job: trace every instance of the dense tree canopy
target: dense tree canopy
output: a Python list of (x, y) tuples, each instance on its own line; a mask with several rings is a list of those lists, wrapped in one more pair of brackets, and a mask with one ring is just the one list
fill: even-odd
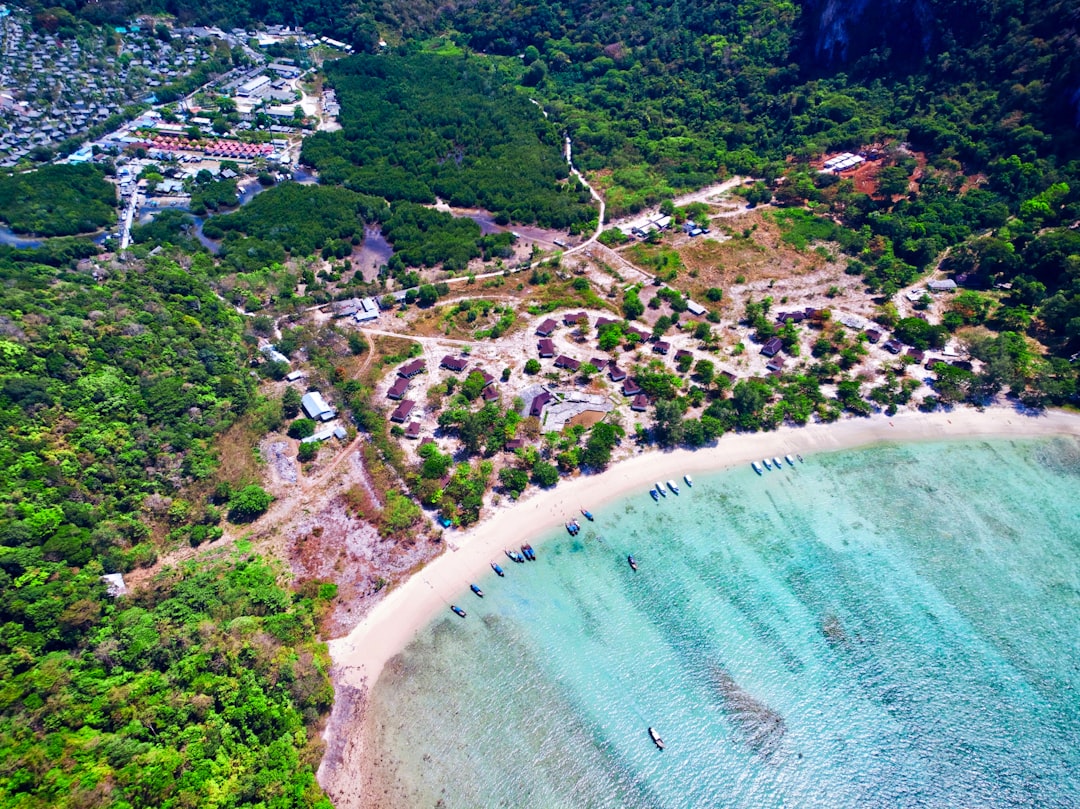
[(87, 165), (48, 165), (32, 171), (0, 176), (0, 220), (17, 233), (29, 233), (45, 236), (62, 236), (93, 232), (115, 223), (116, 189), (105, 180), (101, 169)]
[(320, 170), (322, 181), (395, 200), (430, 203), (438, 197), (460, 207), (480, 207), (514, 221), (567, 229), (595, 218), (588, 193), (574, 180), (569, 180), (558, 131), (529, 100), (511, 91), (489, 60), (418, 54), (406, 58), (357, 56), (328, 66), (328, 78), (342, 101), (342, 131), (318, 134), (305, 140), (301, 158)]

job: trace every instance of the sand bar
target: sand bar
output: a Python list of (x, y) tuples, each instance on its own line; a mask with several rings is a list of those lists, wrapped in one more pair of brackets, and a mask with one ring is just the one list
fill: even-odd
[(339, 681), (362, 688), (373, 686), (387, 661), (402, 650), (433, 617), (456, 602), (467, 608), (472, 597), (468, 585), (490, 571), (490, 561), (498, 561), (511, 577), (517, 572), (504, 554), (505, 548), (514, 548), (580, 515), (580, 507), (595, 510), (604, 502), (636, 492), (646, 499), (655, 481), (681, 480), (683, 475), (705, 473), (789, 453), (807, 455), (887, 442), (926, 441), (972, 437), (1021, 437), (1080, 434), (1080, 414), (1054, 410), (1031, 416), (1009, 407), (999, 406), (981, 411), (966, 408), (928, 414), (914, 412), (799, 427), (783, 427), (773, 432), (724, 435), (715, 446), (696, 450), (649, 451), (620, 462), (602, 474), (586, 476), (563, 482), (553, 489), (539, 491), (517, 503), (498, 509), (470, 531), (448, 538), (449, 550), (396, 588), (346, 636), (328, 643)]

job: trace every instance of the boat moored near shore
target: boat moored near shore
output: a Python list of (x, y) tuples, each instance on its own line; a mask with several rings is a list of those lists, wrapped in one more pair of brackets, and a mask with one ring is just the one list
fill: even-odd
[(692, 488), (693, 486), (693, 481), (690, 475), (684, 475), (684, 480), (686, 483), (688, 487)]
[(667, 485), (674, 494), (679, 495), (680, 491), (678, 486), (674, 480), (668, 480)]
[(649, 727), (648, 730), (650, 737), (659, 750), (664, 750), (665, 746), (664, 742), (657, 731), (653, 727)]
[(632, 570), (637, 571), (638, 567), (635, 559), (633, 555), (628, 555), (627, 559), (628, 563)]
[(496, 562), (492, 561), (490, 564), (493, 571), (500, 577), (506, 576), (503, 570)]
[(756, 460), (751, 463), (753, 469), (759, 476), (763, 475), (763, 470), (761, 466)]
[(795, 460), (792, 455), (789, 454), (785, 456), (785, 459), (790, 466), (794, 467), (795, 465)]
[(657, 482), (655, 486), (655, 491), (657, 491), (661, 496), (666, 498), (666, 491), (664, 486), (661, 482)]
[(462, 618), (465, 618), (467, 614), (465, 610), (461, 608), (456, 605), (451, 605), (450, 609), (457, 615)]

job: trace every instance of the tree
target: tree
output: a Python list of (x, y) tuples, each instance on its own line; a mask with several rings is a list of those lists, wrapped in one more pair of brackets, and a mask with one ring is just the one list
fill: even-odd
[(658, 444), (663, 447), (670, 447), (675, 446), (682, 442), (683, 436), (683, 404), (677, 399), (662, 399), (656, 403), (655, 414), (654, 436)]
[(250, 484), (235, 492), (229, 500), (229, 519), (236, 523), (251, 522), (263, 514), (268, 508), (273, 499), (271, 495), (259, 486), (255, 484)]
[(622, 307), (624, 315), (628, 320), (634, 320), (644, 314), (645, 308), (640, 299), (636, 290), (630, 289), (625, 292)]
[(525, 374), (534, 375), (540, 372), (541, 368), (540, 362), (534, 358), (530, 358), (525, 364), (524, 368)]
[(392, 490), (387, 492), (384, 506), (379, 519), (380, 534), (391, 535), (403, 533), (414, 526), (419, 520), (421, 516), (421, 508), (409, 498)]
[(610, 462), (612, 451), (624, 433), (622, 427), (606, 422), (599, 422), (593, 426), (579, 459), (581, 464), (591, 469), (598, 470), (604, 469)]
[(295, 418), (300, 411), (302, 396), (296, 389), (291, 386), (287, 386), (282, 396), (282, 413), (285, 419), (290, 419)]
[(296, 439), (301, 439), (309, 437), (314, 434), (316, 426), (315, 422), (311, 419), (305, 418), (296, 419), (289, 427), (288, 432), (289, 437)]
[(515, 497), (519, 496), (527, 486), (529, 481), (529, 475), (525, 470), (512, 467), (504, 467), (499, 473), (499, 479), (501, 484), (506, 491)]
[(477, 370), (471, 370), (462, 385), (461, 390), (461, 394), (470, 402), (476, 400), (481, 394), (485, 386), (485, 381), (483, 373)]
[(532, 472), (532, 479), (535, 484), (546, 489), (558, 483), (559, 475), (558, 469), (553, 465), (545, 461), (540, 460), (534, 466)]
[(433, 284), (425, 284), (419, 287), (418, 292), (417, 305), (423, 308), (427, 308), (432, 306), (437, 302), (438, 298), (437, 290)]
[(711, 360), (703, 359), (697, 362), (694, 367), (694, 373), (695, 377), (701, 384), (707, 388), (712, 382), (715, 376), (715, 368), (714, 364)]

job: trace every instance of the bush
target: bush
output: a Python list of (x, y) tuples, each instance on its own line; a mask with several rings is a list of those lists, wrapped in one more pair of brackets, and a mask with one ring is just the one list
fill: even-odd
[(311, 442), (301, 443), (298, 453), (298, 460), (303, 463), (313, 460), (318, 454), (320, 446), (319, 442), (313, 441)]
[(553, 486), (558, 482), (559, 476), (558, 469), (553, 465), (544, 461), (538, 461), (533, 468), (532, 473), (532, 480), (537, 485), (546, 488)]
[(537, 359), (533, 358), (527, 361), (524, 367), (525, 374), (534, 375), (540, 372), (541, 368), (540, 362)]
[(250, 522), (262, 515), (268, 508), (273, 499), (271, 495), (259, 486), (255, 484), (251, 484), (234, 493), (229, 502), (229, 519), (236, 523)]
[(301, 439), (309, 437), (314, 434), (316, 425), (313, 420), (306, 418), (296, 419), (289, 427), (287, 435), (292, 438), (297, 439)]

